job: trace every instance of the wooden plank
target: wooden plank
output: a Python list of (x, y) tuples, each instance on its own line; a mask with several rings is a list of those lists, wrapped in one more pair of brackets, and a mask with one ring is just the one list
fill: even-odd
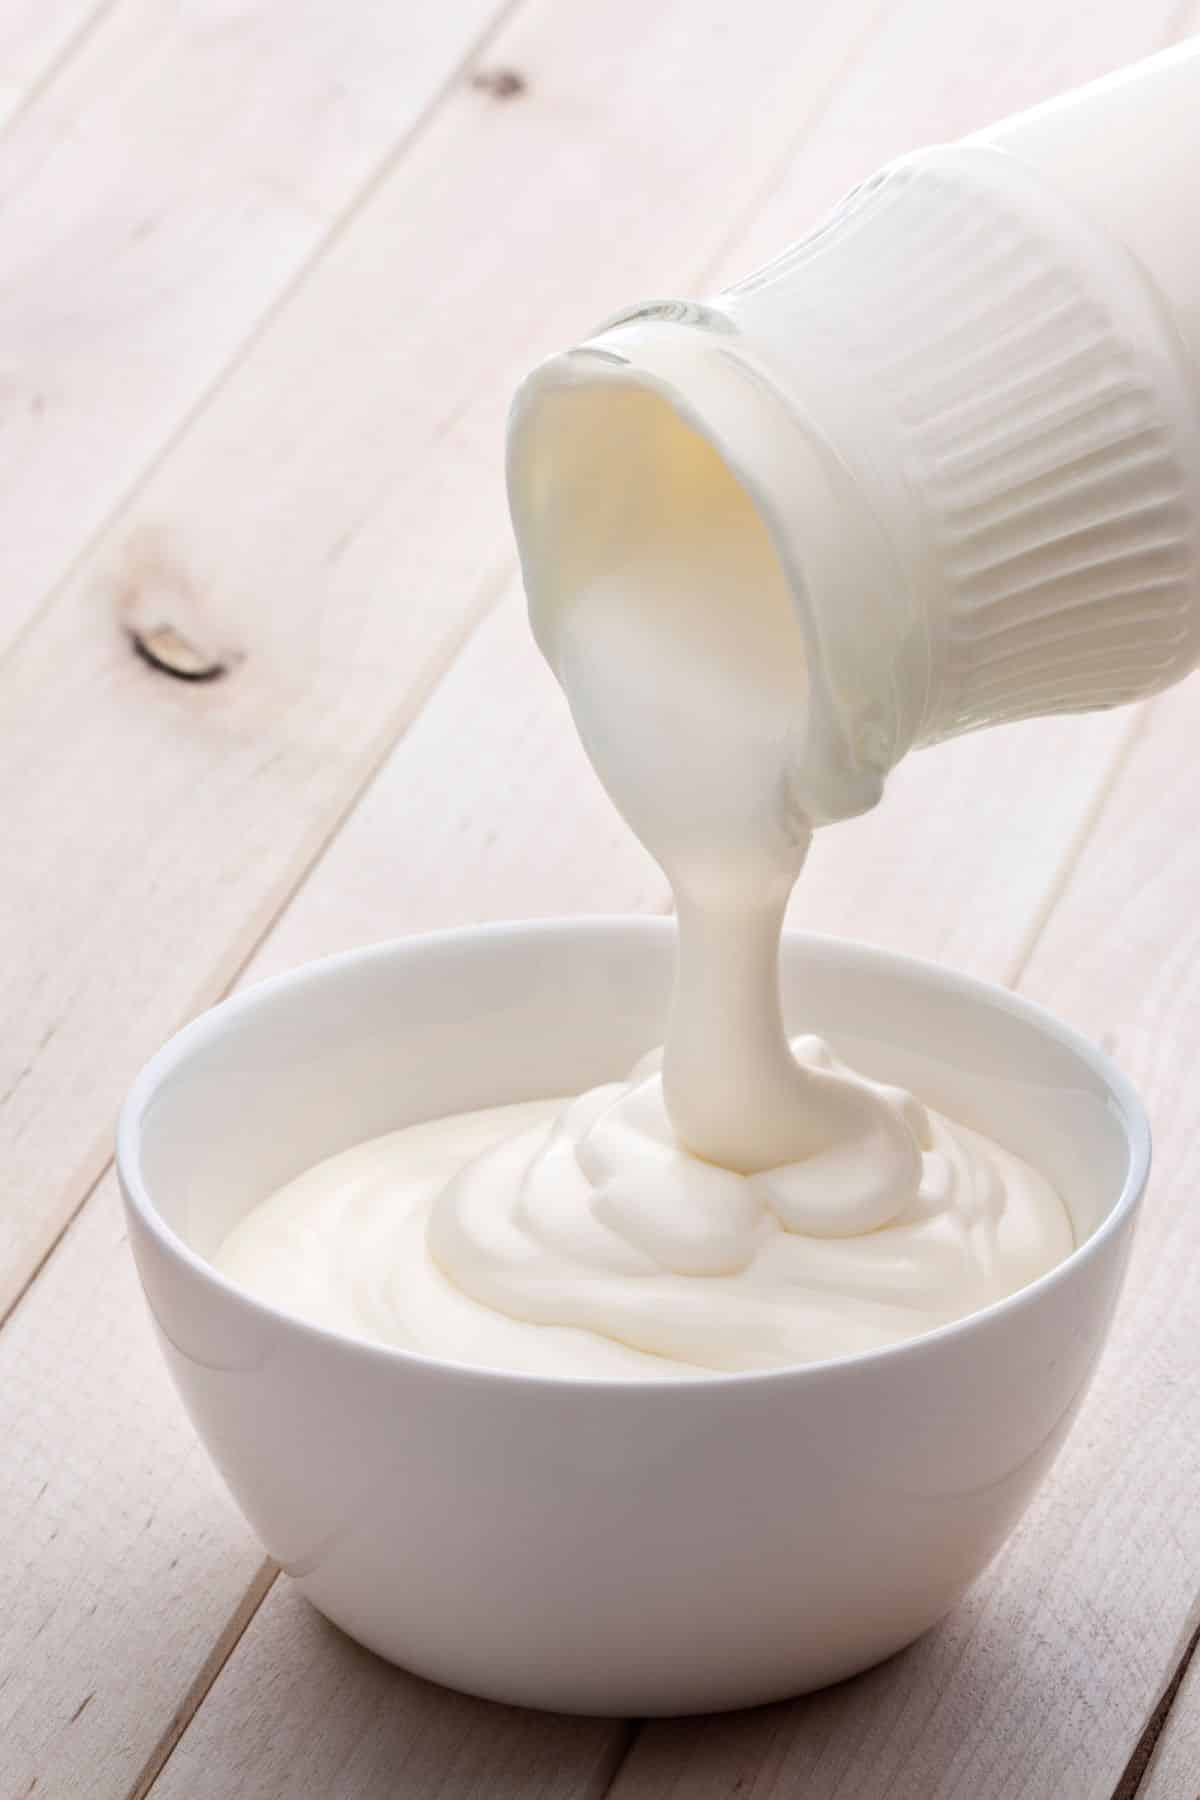
[[(182, 451), (108, 550), (118, 570), (132, 540), (157, 589), (188, 610), (223, 599), (251, 654), (228, 682), (188, 688), (149, 673), (112, 636), (98, 581), (74, 586), (22, 647), (21, 678), (4, 689), (39, 802), (26, 796), (9, 938), (35, 939), (38, 972), (19, 992), (38, 1010), (54, 995), (31, 1049), (62, 1009), (60, 1069), (19, 1123), (41, 1141), (26, 1148), (29, 1193), (57, 1179), (74, 1194), (105, 1155), (106, 1115), (137, 1060), (184, 1014), (220, 991), (344, 808), (385, 739), (407, 721), (464, 621), (493, 600), (508, 543), (495, 452), (512, 363), (574, 330), (568, 314), (590, 315), (592, 219), (564, 212), (580, 184), (612, 181), (624, 247), (614, 295), (647, 286), (655, 255), (686, 257), (705, 221), (682, 206), (677, 235), (663, 238), (662, 209), (680, 181), (669, 147), (701, 164), (720, 153), (734, 193), (749, 195), (772, 137), (744, 141), (736, 116), (764, 86), (783, 130), (803, 124), (793, 85), (784, 109), (779, 70), (796, 29), (787, 7), (761, 5), (753, 53), (732, 51), (692, 0), (653, 14), (629, 0), (600, 51), (588, 23), (546, 2), (505, 35), (502, 66), (537, 70), (529, 117), (471, 89), (453, 97), (426, 162), (396, 177), (313, 283), (239, 377), (236, 411)], [(11, 1682), (4, 1776), (20, 1796), (35, 1778), (65, 1800), (97, 1792), (97, 1768), (114, 1794), (152, 1778), (258, 1596), (259, 1562), (244, 1529), (213, 1490), (174, 1478), (193, 1441), (161, 1380), (141, 1309), (128, 1300), (129, 1272), (107, 1180), (70, 1229), (0, 1337), (0, 1432), (16, 1475), (0, 1506), (0, 1546), (21, 1544), (36, 1503), (37, 1531), (5, 1581), (22, 1599), (0, 1613), (0, 1683)], [(568, 816), (570, 763), (546, 764), (542, 701), (555, 695), (527, 646), (515, 601), (476, 640), (473, 667), (438, 690), (443, 712), (413, 730), (414, 759), (376, 816), (390, 848), (375, 859), (377, 912), (354, 911), (354, 936), (485, 909), (485, 886), (514, 910), (632, 907), (661, 894), (595, 794)], [(131, 1513), (155, 1520), (135, 1541), (77, 1491), (41, 1487), (51, 1463), (97, 1468)], [(806, 36), (809, 80), (832, 80), (863, 19), (840, 6)], [(468, 272), (450, 255), (511, 191), (526, 251), (484, 234)], [(697, 124), (667, 120), (658, 105), (665, 68), (686, 51)], [(355, 884), (338, 871), (312, 903), (312, 941), (342, 942), (338, 911)], [(74, 896), (55, 888), (68, 818), (90, 860)], [(572, 819), (595, 819), (606, 853), (593, 865), (573, 861)], [(392, 890), (390, 806), (398, 802), (404, 879)], [(80, 1364), (105, 1407), (69, 1404)], [(379, 570), (403, 570), (400, 601), (381, 603)], [(527, 262), (540, 243), (548, 272), (530, 301)], [(429, 267), (450, 270), (449, 289), (425, 298)], [(442, 618), (417, 610), (431, 590), (449, 595)], [(330, 342), (330, 366), (308, 371), (314, 343)], [(599, 1769), (591, 1737), (581, 1740), (584, 1775)], [(294, 1738), (298, 1789), (312, 1747)], [(551, 159), (568, 118), (573, 152)], [(87, 720), (87, 742), (71, 744), (71, 720)], [(71, 1585), (83, 1570), (89, 1598), (81, 1609)], [(54, 653), (76, 639), (81, 668)], [(542, 680), (541, 699), (517, 691), (526, 678)], [(479, 291), (493, 295), (487, 321), (477, 320)], [(319, 443), (303, 431), (310, 414), (323, 424)], [(159, 548), (134, 537), (158, 523)], [(521, 898), (514, 849), (531, 884)], [(513, 849), (492, 834), (509, 819)], [(457, 844), (448, 817), (469, 820)]]
[(1138, 1800), (1195, 1800), (1200, 1793), (1200, 1664), (1193, 1655), (1136, 1793)]
[[(455, 0), (420, 10), (373, 0), (332, 8), (323, 0), (184, 0), (123, 0), (90, 34), (0, 142), (0, 202), (5, 214), (5, 278), (0, 294), (5, 427), (0, 435), (0, 648), (9, 641), (211, 388), (472, 48), (503, 0)], [(38, 1), (0, 24), (0, 41), (15, 36), (28, 58), (51, 55), (80, 7)]]
[(664, 878), (616, 813), (592, 772), (573, 730), (564, 699), (529, 635), (522, 593), (515, 582), (496, 611), (480, 626), (298, 895), (277, 921), (246, 972), (251, 981), (307, 960), (388, 936), (533, 914), (663, 911), (670, 903)]
[(0, 18), (0, 131), (5, 128), (80, 46), (87, 36), (115, 0), (8, 0)]
[(627, 1741), (628, 1728), (619, 1722), (539, 1714), (473, 1701), (387, 1666), (328, 1625), (282, 1580), (255, 1621), (255, 1635), (227, 1669), (152, 1791), (156, 1800), (273, 1800), (279, 1795), (364, 1800), (399, 1794), (455, 1800), (598, 1800)]
[[(0, 1223), (0, 1304), (13, 1296), (104, 1165), (113, 1107), (137, 1063), (186, 1015), (222, 990), (512, 566), (500, 457), (504, 413), (514, 376), (542, 350), (571, 338), (622, 296), (682, 286), (820, 105), (879, 0), (813, 9), (801, 35), (784, 0), (755, 0), (732, 31), (720, 5), (612, 6), (601, 34), (585, 15), (539, 0), (494, 45), (496, 66), (525, 71), (529, 87), (509, 97), (461, 85), (220, 395), (0, 669), (7, 756), (0, 778), (0, 813), (5, 819), (7, 940), (23, 947), (0, 974), (6, 1022), (0, 1129), (9, 1148), (13, 1200)], [(153, 672), (131, 654), (114, 614), (134, 596), (148, 616), (227, 650), (224, 679), (190, 685)], [(721, 207), (690, 171), (721, 168)], [(61, 843), (77, 845), (78, 866), (64, 879)]]

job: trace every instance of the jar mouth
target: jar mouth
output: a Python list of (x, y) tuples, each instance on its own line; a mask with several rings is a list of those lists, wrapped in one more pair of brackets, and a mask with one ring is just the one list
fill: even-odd
[[(672, 415), (677, 427), (713, 449), (765, 528), (784, 577), (802, 638), (808, 673), (805, 723), (798, 737), (798, 799), (815, 826), (855, 815), (877, 804), (887, 772), (908, 746), (897, 709), (894, 673), (883, 633), (873, 629), (846, 663), (847, 608), (861, 627), (863, 606), (874, 610), (899, 579), (850, 479), (819, 435), (753, 361), (733, 321), (713, 308), (658, 302), (622, 317), (596, 337), (545, 362), (527, 378), (514, 399), (508, 435), (509, 497), (535, 637), (553, 668), (557, 666), (557, 622), (573, 581), (579, 578), (566, 525), (562, 452), (564, 420), (580, 435), (580, 408), (631, 389), (649, 395)], [(617, 432), (610, 453), (623, 454)]]

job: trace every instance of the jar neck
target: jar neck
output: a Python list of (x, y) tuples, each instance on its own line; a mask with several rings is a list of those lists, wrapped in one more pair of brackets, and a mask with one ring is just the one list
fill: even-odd
[(799, 754), (800, 799), (814, 825), (852, 816), (876, 804), (888, 771), (909, 746), (920, 716), (925, 654), (911, 607), (896, 603), (903, 586), (899, 567), (862, 491), (821, 434), (757, 361), (747, 340), (718, 309), (662, 302), (623, 316), (583, 344), (541, 365), (520, 388), (511, 415), (508, 456), (509, 492), (535, 635), (552, 666), (557, 666), (556, 626), (572, 580), (568, 527), (556, 493), (551, 414), (585, 389), (634, 386), (652, 391), (713, 448), (756, 506), (783, 569), (804, 640), (808, 670), (805, 737)]

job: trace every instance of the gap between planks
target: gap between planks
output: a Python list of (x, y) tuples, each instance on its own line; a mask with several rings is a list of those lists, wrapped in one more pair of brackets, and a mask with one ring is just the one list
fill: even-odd
[(128, 1791), (127, 1800), (144, 1800), (179, 1740), (202, 1704), (224, 1665), (234, 1651), (275, 1582), (280, 1571), (278, 1565), (266, 1557), (244, 1591), (242, 1597), (184, 1695), (182, 1700)]
[[(1183, 1643), (1178, 1662), (1114, 1792), (1113, 1800), (1137, 1800), (1140, 1795), (1150, 1800), (1150, 1791), (1154, 1785), (1154, 1771), (1152, 1767), (1158, 1748), (1171, 1721), (1172, 1710), (1178, 1700), (1200, 1640), (1200, 1622)], [(1197, 1795), (1200, 1795), (1200, 1768), (1196, 1771)], [(1193, 1612), (1200, 1620), (1200, 1598)], [(1164, 1789), (1161, 1800), (1170, 1800)], [(1196, 1800), (1196, 1796), (1189, 1796), (1187, 1800)]]
[[(121, 0), (94, 0), (94, 4), (85, 10), (75, 25), (68, 28), (60, 42), (55, 45), (40, 68), (34, 70), (26, 86), (0, 118), (0, 138), (13, 127), (58, 77), (60, 73), (78, 54)], [(32, 0), (31, 13), (42, 1)]]
[[(128, 1792), (125, 1800), (146, 1800), (175, 1747), (207, 1697), (213, 1685), (281, 1573), (279, 1566), (266, 1559), (224, 1632), (189, 1689), (175, 1716)], [(605, 1800), (633, 1750), (644, 1721), (638, 1719), (622, 1720), (623, 1730), (615, 1736), (608, 1755), (601, 1760), (578, 1800)]]
[(1200, 1793), (1200, 1661), (1195, 1654), (1200, 1642), (1199, 1626), (1161, 1712), (1161, 1721), (1149, 1744), (1149, 1755), (1137, 1789), (1137, 1800), (1179, 1800), (1185, 1793), (1188, 1800), (1195, 1800)]

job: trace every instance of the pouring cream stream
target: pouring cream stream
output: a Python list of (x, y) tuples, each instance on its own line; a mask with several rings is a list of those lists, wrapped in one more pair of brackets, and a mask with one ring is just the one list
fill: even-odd
[[(766, 526), (713, 447), (687, 428), (653, 394), (644, 394), (644, 418), (631, 422), (640, 456), (606, 463), (611, 492), (602, 512), (608, 542), (594, 546), (597, 573), (563, 600), (555, 635), (555, 665), (588, 756), (622, 814), (664, 870), (675, 894), (680, 936), (679, 971), (663, 1066), (665, 1106), (679, 1143), (707, 1162), (743, 1174), (805, 1162), (815, 1191), (836, 1184), (837, 1202), (793, 1226), (847, 1235), (885, 1223), (914, 1193), (921, 1169), (916, 1140), (902, 1115), (854, 1078), (801, 1066), (788, 1050), (778, 998), (778, 947), (784, 912), (812, 836), (803, 793), (807, 674), (802, 635)], [(587, 499), (579, 500), (580, 530), (587, 531)]]

